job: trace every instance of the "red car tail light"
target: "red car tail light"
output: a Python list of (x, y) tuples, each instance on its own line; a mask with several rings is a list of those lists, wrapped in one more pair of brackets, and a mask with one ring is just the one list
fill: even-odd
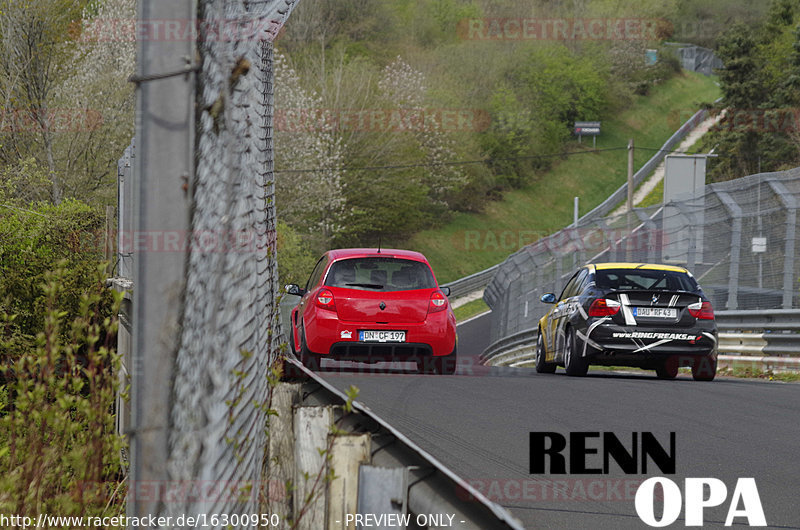
[(687, 306), (689, 313), (694, 317), (698, 319), (705, 320), (712, 320), (715, 318), (712, 306), (710, 302), (705, 301), (703, 302), (698, 302)]
[(447, 300), (444, 294), (440, 291), (436, 291), (431, 294), (429, 308), (428, 312), (430, 313), (442, 311), (446, 309), (447, 305)]
[(596, 317), (613, 316), (619, 312), (621, 305), (619, 302), (613, 300), (600, 298), (602, 299), (596, 299), (591, 305), (587, 314), (591, 317)]
[(317, 306), (325, 309), (332, 310), (336, 310), (333, 294), (329, 289), (323, 289), (318, 292), (316, 298), (316, 302)]

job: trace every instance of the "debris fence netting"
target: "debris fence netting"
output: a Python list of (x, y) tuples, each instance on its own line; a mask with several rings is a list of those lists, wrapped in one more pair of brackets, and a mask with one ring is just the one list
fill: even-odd
[(621, 261), (665, 263), (687, 267), (697, 279), (717, 310), (754, 309), (788, 309), (800, 307), (800, 266), (797, 224), (797, 206), (800, 202), (800, 167), (788, 171), (753, 175), (730, 181), (707, 185), (703, 194), (697, 197), (601, 218), (586, 218), (577, 224), (524, 247), (502, 263), (485, 292), (484, 298), (492, 309), (492, 341), (534, 327), (549, 307), (539, 300), (546, 291), (559, 294), (564, 284), (578, 266), (588, 262), (616, 262)]

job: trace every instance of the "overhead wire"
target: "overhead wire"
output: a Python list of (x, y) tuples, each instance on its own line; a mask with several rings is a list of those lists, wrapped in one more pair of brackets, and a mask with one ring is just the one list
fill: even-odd
[(539, 155), (527, 155), (511, 157), (501, 157), (480, 159), (453, 161), (387, 165), (352, 167), (346, 167), (295, 169), (275, 170), (275, 173), (287, 174), (292, 173), (324, 172), (329, 171), (369, 171), (393, 169), (404, 169), (424, 167), (433, 167), (467, 165), (476, 164), (488, 164), (503, 161), (554, 158), (585, 154), (628, 149), (627, 146), (616, 147), (567, 152), (562, 152)]

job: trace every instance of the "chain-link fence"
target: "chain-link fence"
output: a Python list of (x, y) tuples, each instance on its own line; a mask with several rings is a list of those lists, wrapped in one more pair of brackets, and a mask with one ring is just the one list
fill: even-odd
[(681, 62), (682, 68), (689, 71), (699, 72), (708, 76), (713, 75), (715, 70), (723, 68), (724, 66), (721, 60), (715, 54), (714, 50), (690, 44), (674, 43), (667, 43), (667, 46), (672, 47), (676, 55)]
[(797, 208), (800, 203), (800, 167), (786, 172), (758, 174), (731, 181), (706, 185), (704, 194), (695, 199), (658, 206), (634, 209), (633, 213), (596, 219), (584, 218), (576, 226), (568, 228), (521, 249), (502, 263), (483, 296), (492, 309), (492, 341), (535, 327), (548, 308), (539, 299), (546, 291), (559, 294), (565, 282), (578, 266), (588, 262), (614, 262), (621, 261), (666, 263), (685, 266), (694, 274), (717, 310), (789, 308), (800, 308), (800, 262), (797, 225)]
[(130, 516), (169, 516), (167, 527), (183, 527), (181, 520), (206, 514), (247, 514), (253, 517), (204, 522), (215, 527), (250, 528), (262, 522), (258, 517), (266, 487), (262, 478), (269, 390), (266, 371), (279, 352), (280, 323), (275, 312), (278, 291), (273, 161), (273, 40), (298, 0), (201, 0), (197, 2), (142, 0), (139, 13), (141, 24), (171, 24), (197, 30), (182, 44), (171, 39), (146, 39), (140, 43), (137, 75), (131, 79), (139, 85), (136, 151), (131, 145), (120, 162), (117, 277), (113, 283), (134, 291), (133, 303), (122, 317), (133, 322), (132, 375), (131, 475), (128, 510)]

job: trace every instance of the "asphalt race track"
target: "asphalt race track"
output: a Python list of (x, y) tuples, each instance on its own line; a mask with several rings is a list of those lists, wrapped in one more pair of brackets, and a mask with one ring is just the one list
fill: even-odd
[[(424, 376), (398, 366), (324, 363), (322, 375), (341, 389), (358, 386), (361, 401), (494, 501), (508, 508), (528, 528), (650, 528), (637, 516), (633, 498), (639, 483), (650, 476), (666, 476), (684, 490), (684, 478), (717, 478), (727, 486), (727, 498), (720, 506), (704, 510), (704, 527), (723, 527), (733, 492), (740, 477), (754, 477), (769, 528), (800, 528), (800, 385), (723, 377), (709, 383), (696, 382), (683, 373), (674, 381), (656, 380), (654, 373), (591, 371), (586, 378), (568, 378), (560, 368), (554, 375), (538, 374), (532, 369), (478, 367), (477, 356), (487, 346), (489, 319), (483, 316), (459, 327), (459, 369), (455, 376)], [(625, 475), (612, 459), (607, 474), (579, 475), (530, 475), (529, 433), (533, 431), (571, 432), (584, 431), (611, 432), (629, 448), (633, 432), (650, 431), (667, 450), (671, 432), (675, 432), (676, 473), (668, 476), (650, 461), (646, 474)], [(587, 467), (603, 467), (602, 452), (586, 457)], [(734, 518), (734, 527), (747, 527), (745, 516)], [(685, 528), (684, 509), (673, 528)], [(661, 504), (656, 501), (655, 516), (661, 518)], [(591, 447), (603, 447), (596, 438)]]

